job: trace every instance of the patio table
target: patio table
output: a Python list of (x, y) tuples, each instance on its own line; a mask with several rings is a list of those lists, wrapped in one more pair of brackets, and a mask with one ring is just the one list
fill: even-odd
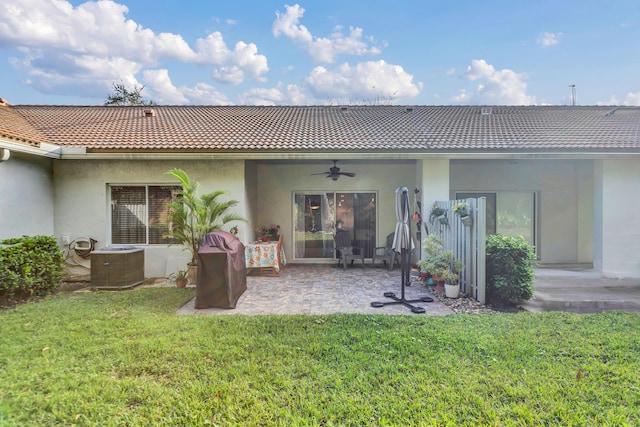
[(281, 266), (287, 265), (284, 250), (281, 245), (281, 249), (278, 252), (278, 244), (277, 240), (272, 242), (256, 242), (245, 244), (245, 262), (247, 268), (267, 268), (272, 269), (275, 273), (279, 272)]

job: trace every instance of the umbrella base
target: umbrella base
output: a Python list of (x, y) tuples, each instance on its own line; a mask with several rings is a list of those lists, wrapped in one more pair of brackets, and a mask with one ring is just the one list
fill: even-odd
[(410, 309), (414, 313), (425, 313), (425, 309), (422, 307), (417, 307), (411, 304), (413, 303), (424, 302), (433, 302), (433, 299), (430, 297), (423, 297), (419, 299), (412, 300), (408, 300), (401, 298), (396, 297), (395, 293), (391, 292), (387, 292), (383, 294), (386, 298), (390, 298), (394, 301), (382, 302), (376, 301), (371, 303), (371, 307), (382, 307), (388, 305), (397, 304), (401, 304), (405, 306)]

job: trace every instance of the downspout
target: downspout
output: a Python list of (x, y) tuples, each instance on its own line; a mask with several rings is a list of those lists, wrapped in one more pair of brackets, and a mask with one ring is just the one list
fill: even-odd
[(10, 158), (10, 150), (5, 148), (0, 148), (0, 163), (6, 161)]

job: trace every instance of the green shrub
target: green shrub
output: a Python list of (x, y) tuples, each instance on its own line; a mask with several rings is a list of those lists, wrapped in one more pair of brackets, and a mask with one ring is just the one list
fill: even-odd
[(512, 237), (498, 234), (487, 236), (486, 245), (486, 291), (487, 299), (490, 303), (505, 304), (510, 304), (529, 299), (533, 296), (533, 284), (534, 274), (533, 267), (536, 259), (534, 249), (522, 236)]
[(64, 259), (63, 254), (55, 238), (48, 236), (23, 236), (25, 237), (8, 239), (0, 242), (4, 245), (12, 245), (0, 248), (0, 299), (11, 300), (17, 298), (25, 298), (31, 296), (48, 294), (56, 289), (62, 277), (64, 266)]

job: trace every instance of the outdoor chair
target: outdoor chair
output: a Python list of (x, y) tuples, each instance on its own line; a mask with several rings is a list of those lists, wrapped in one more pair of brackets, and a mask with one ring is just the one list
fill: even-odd
[(374, 251), (373, 257), (372, 264), (375, 264), (377, 259), (383, 261), (384, 265), (388, 267), (389, 271), (392, 271), (394, 265), (397, 261), (399, 268), (400, 266), (400, 258), (396, 252), (392, 247), (395, 233), (390, 233), (386, 239), (386, 246), (382, 247), (376, 247)]
[(338, 266), (342, 263), (345, 270), (348, 262), (352, 265), (355, 260), (360, 260), (364, 266), (364, 252), (361, 248), (353, 246), (350, 232), (345, 230), (338, 230), (334, 237), (336, 251), (336, 255), (339, 261)]

